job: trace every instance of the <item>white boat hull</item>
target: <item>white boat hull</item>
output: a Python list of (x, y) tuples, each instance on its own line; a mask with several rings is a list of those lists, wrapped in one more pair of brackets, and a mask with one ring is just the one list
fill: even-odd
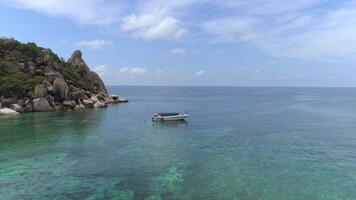
[(179, 114), (181, 115), (167, 116), (159, 116), (154, 118), (153, 120), (156, 121), (175, 121), (184, 120), (189, 116), (186, 114)]

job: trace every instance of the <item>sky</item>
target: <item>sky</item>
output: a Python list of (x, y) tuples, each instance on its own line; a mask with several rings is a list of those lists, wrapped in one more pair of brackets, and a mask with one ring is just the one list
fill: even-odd
[(12, 37), (22, 42), (35, 42), (40, 46), (50, 48), (61, 57), (68, 59), (73, 51), (79, 49), (83, 52), (83, 57), (91, 69), (97, 72), (107, 85), (172, 85), (221, 86), (269, 86), (356, 87), (356, 0), (203, 0), (36, 0), (0, 0), (0, 37)]

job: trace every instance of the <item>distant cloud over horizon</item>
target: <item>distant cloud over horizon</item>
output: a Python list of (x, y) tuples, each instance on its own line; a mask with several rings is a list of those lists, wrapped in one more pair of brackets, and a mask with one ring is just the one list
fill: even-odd
[(81, 41), (77, 43), (78, 46), (82, 46), (87, 47), (91, 49), (100, 49), (108, 45), (112, 44), (112, 41), (107, 40), (103, 40), (96, 39), (92, 40), (87, 40)]
[(119, 74), (128, 75), (132, 75), (134, 76), (139, 75), (143, 75), (147, 74), (148, 71), (147, 68), (133, 67), (124, 67), (119, 70)]
[(198, 70), (195, 74), (195, 76), (201, 76), (206, 72), (202, 70)]
[(332, 9), (323, 6), (331, 6), (324, 0), (303, 0), (296, 2), (277, 0), (278, 1), (258, 0), (257, 1), (240, 3), (232, 2), (226, 5), (234, 9), (244, 11), (243, 14), (205, 21), (202, 25), (202, 29), (214, 36), (215, 41), (221, 42), (238, 43), (240, 42), (249, 44), (258, 48), (262, 51), (277, 57), (288, 57), (300, 59), (314, 59), (318, 60), (331, 59), (343, 59), (353, 57), (356, 53), (356, 1), (347, 2), (345, 1), (340, 1), (339, 5)]
[(186, 53), (186, 49), (182, 48), (174, 48), (169, 51), (171, 54), (178, 55), (182, 55)]

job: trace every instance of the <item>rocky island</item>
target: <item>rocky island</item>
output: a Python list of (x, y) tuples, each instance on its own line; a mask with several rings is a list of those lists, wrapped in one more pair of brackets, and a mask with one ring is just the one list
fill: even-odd
[(97, 73), (91, 71), (85, 61), (83, 60), (81, 50), (74, 51), (70, 59), (67, 61), (59, 57), (49, 49), (39, 47), (34, 43), (29, 43), (25, 44), (13, 39), (4, 38), (0, 38), (0, 114), (16, 114), (26, 112), (35, 112), (69, 110), (80, 110), (88, 108), (102, 108), (113, 103), (127, 102), (127, 100), (123, 99), (116, 95), (109, 95), (105, 85)]

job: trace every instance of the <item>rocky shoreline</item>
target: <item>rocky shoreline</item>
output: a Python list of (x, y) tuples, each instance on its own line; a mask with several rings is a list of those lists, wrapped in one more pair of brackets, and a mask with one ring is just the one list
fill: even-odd
[[(81, 110), (91, 108), (105, 108), (109, 105), (119, 103), (125, 103), (129, 101), (126, 99), (120, 98), (116, 95), (101, 94), (97, 94), (90, 97), (89, 99), (85, 99), (77, 101), (69, 100), (61, 102), (62, 103), (56, 102), (49, 102), (47, 98), (41, 98), (33, 99), (32, 102), (29, 100), (23, 101), (23, 99), (17, 100), (9, 100), (17, 103), (7, 104), (10, 107), (2, 107), (2, 103), (0, 103), (0, 115), (16, 115), (21, 113), (30, 112), (45, 112), (52, 111)], [(9, 99), (4, 100), (8, 103)]]
[[(83, 59), (81, 51), (79, 50), (74, 51), (71, 57), (67, 62), (60, 58), (49, 49), (38, 47), (33, 43), (23, 44), (13, 39), (0, 39), (0, 46), (0, 115), (10, 115), (29, 112), (41, 112), (67, 110), (81, 110), (89, 108), (104, 108), (111, 104), (116, 103), (127, 102), (126, 99), (121, 98), (117, 95), (108, 94), (106, 87), (97, 73), (91, 71)], [(28, 79), (29, 85), (23, 80), (18, 80), (17, 76), (21, 79)]]

